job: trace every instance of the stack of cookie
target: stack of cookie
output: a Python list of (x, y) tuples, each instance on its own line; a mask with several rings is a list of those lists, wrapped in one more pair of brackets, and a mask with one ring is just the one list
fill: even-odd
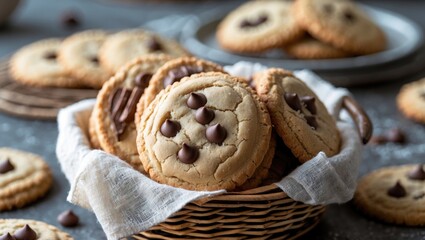
[[(192, 190), (215, 190), (219, 189), (236, 190), (248, 189), (279, 180), (295, 165), (290, 159), (295, 158), (299, 164), (307, 161), (321, 151), (331, 156), (339, 152), (340, 138), (335, 122), (317, 96), (300, 80), (294, 77), (290, 72), (280, 69), (271, 69), (253, 77), (252, 83), (256, 86), (256, 91), (250, 86), (248, 80), (228, 75), (221, 66), (211, 62), (191, 57), (174, 58), (168, 55), (157, 54), (139, 57), (122, 68), (104, 84), (99, 94), (89, 122), (89, 138), (93, 147), (102, 149), (117, 156), (157, 182)], [(273, 125), (277, 134), (273, 133)]]
[(139, 56), (151, 53), (165, 53), (172, 56), (183, 56), (188, 54), (184, 48), (174, 41), (160, 37), (156, 34), (140, 29), (132, 29), (119, 32), (113, 34), (102, 30), (89, 30), (77, 33), (63, 40), (56, 38), (41, 40), (26, 46), (22, 48), (14, 54), (10, 62), (10, 73), (13, 79), (25, 85), (40, 87), (83, 88), (91, 88), (100, 89), (105, 82), (123, 65), (132, 59)]
[(218, 42), (223, 49), (238, 53), (258, 53), (273, 49), (282, 49), (288, 54), (296, 58), (307, 59), (341, 58), (355, 56), (371, 54), (384, 50), (386, 46), (385, 34), (367, 15), (363, 10), (350, 0), (296, 0), (294, 1), (269, 0), (265, 1), (251, 1), (244, 4), (230, 13), (218, 26), (216, 34)]

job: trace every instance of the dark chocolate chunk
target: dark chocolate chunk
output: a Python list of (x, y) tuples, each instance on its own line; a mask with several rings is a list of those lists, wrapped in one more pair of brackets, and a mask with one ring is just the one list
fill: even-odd
[(137, 106), (137, 104), (139, 101), (143, 93), (144, 89), (142, 89), (138, 87), (135, 87), (131, 92), (131, 94), (120, 117), (119, 120), (120, 123), (126, 122), (127, 123), (134, 121), (135, 114)]
[(247, 28), (256, 27), (268, 21), (268, 16), (264, 14), (262, 14), (255, 20), (248, 20), (246, 19), (241, 22), (240, 25), (241, 28)]
[(207, 99), (205, 95), (201, 93), (191, 93), (186, 103), (189, 108), (193, 109), (197, 109), (204, 106), (207, 103)]
[(253, 27), (253, 26), (249, 20), (244, 20), (240, 23), (239, 27), (240, 25), (240, 28), (246, 28)]
[(412, 180), (425, 180), (425, 172), (422, 164), (418, 164), (414, 169), (409, 172), (408, 171), (407, 177)]
[(162, 46), (158, 40), (157, 41), (156, 37), (151, 37), (148, 41), (146, 45), (148, 49), (152, 52), (158, 51), (162, 50)]
[(191, 164), (195, 162), (199, 156), (199, 150), (195, 147), (189, 146), (188, 144), (184, 143), (182, 147), (178, 152), (177, 156), (179, 160), (183, 163), (187, 164)]
[(80, 25), (80, 19), (77, 13), (78, 12), (68, 10), (68, 11), (63, 12), (61, 16), (61, 20), (64, 27), (70, 28), (74, 28)]
[(95, 64), (98, 65), (99, 64), (99, 60), (97, 56), (94, 56), (90, 58), (90, 61)]
[(79, 217), (71, 210), (67, 210), (58, 215), (57, 220), (62, 226), (69, 227), (74, 227), (78, 225), (79, 221)]
[(18, 240), (33, 240), (37, 239), (37, 235), (35, 231), (27, 224), (25, 226), (20, 229), (17, 230), (14, 234), (15, 239)]
[(152, 74), (148, 73), (141, 73), (137, 75), (134, 80), (136, 86), (137, 86), (142, 89), (146, 89), (147, 88), (152, 77)]
[(221, 145), (227, 136), (227, 132), (226, 129), (219, 124), (214, 124), (216, 125), (209, 126), (206, 130), (206, 137), (210, 142), (215, 143)]
[(0, 240), (16, 240), (10, 233), (6, 233), (0, 236)]
[(317, 112), (317, 110), (315, 104), (315, 97), (311, 96), (303, 96), (302, 98), (301, 96), (301, 100), (305, 105), (306, 107), (310, 112), (311, 113), (315, 115)]
[(179, 132), (181, 128), (180, 124), (176, 121), (174, 121), (167, 119), (161, 126), (160, 131), (162, 134), (163, 135), (167, 137), (174, 137)]
[(401, 143), (399, 144), (405, 143), (406, 139), (405, 135), (399, 128), (395, 128), (390, 130), (386, 133), (386, 135), (387, 141), (397, 143)]
[(50, 51), (48, 52), (47, 52), (44, 54), (44, 58), (50, 60), (56, 60), (57, 56), (56, 52)]
[(344, 18), (346, 21), (347, 22), (351, 23), (355, 21), (355, 16), (352, 12), (347, 10), (347, 12), (346, 10), (343, 14)]
[(397, 181), (397, 182), (394, 186), (389, 189), (388, 188), (387, 194), (392, 197), (397, 198), (401, 198), (406, 196), (407, 194), (405, 188), (401, 185), (400, 181)]
[(181, 81), (180, 80), (184, 77), (189, 76), (195, 73), (198, 73), (203, 71), (203, 68), (200, 66), (180, 66), (180, 67), (169, 71), (169, 72), (166, 78), (164, 79), (163, 84), (164, 88), (165, 88), (170, 85), (171, 85), (175, 82)]
[(0, 162), (0, 174), (4, 174), (10, 171), (13, 171), (15, 169), (11, 162), (10, 163), (10, 159), (7, 159)]
[(201, 107), (196, 111), (195, 118), (197, 122), (203, 124), (207, 124), (211, 122), (214, 119), (215, 115), (214, 111), (209, 109), (205, 107)]
[(301, 110), (301, 106), (300, 99), (299, 99), (297, 94), (295, 93), (285, 93), (284, 96), (284, 98), (286, 102), (293, 110), (297, 111)]
[(113, 94), (111, 100), (111, 115), (114, 127), (116, 132), (117, 138), (120, 142), (120, 137), (124, 132), (127, 122), (134, 118), (134, 113), (137, 103), (140, 98), (142, 91), (139, 87), (132, 90), (121, 88), (117, 88)]
[(316, 130), (318, 128), (318, 124), (316, 120), (315, 116), (305, 116), (305, 118), (307, 122), (307, 123), (312, 129)]
[(330, 4), (324, 4), (323, 6), (323, 10), (328, 14), (332, 14), (334, 9), (332, 5)]

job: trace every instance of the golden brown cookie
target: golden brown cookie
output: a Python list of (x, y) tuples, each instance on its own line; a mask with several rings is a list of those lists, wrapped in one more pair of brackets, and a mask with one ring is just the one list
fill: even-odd
[(301, 162), (305, 162), (311, 159), (322, 151), (329, 157), (334, 155), (339, 152), (340, 138), (336, 123), (324, 105), (312, 90), (303, 82), (295, 77), (289, 72), (285, 70), (272, 68), (260, 74), (256, 75), (258, 84), (256, 90), (260, 97), (266, 104), (271, 116), (272, 122), (277, 132), (291, 151)]
[(59, 61), (69, 75), (81, 81), (86, 86), (98, 89), (102, 87), (103, 83), (107, 81), (110, 77), (109, 73), (100, 66), (98, 54), (100, 48), (107, 37), (108, 34), (102, 30), (87, 30), (89, 31), (79, 32), (72, 35), (64, 40), (60, 46), (58, 58)]
[(137, 137), (137, 145), (144, 168), (151, 178), (161, 183), (192, 190), (212, 190), (223, 189), (232, 190), (242, 185), (252, 176), (262, 163), (270, 146), (271, 126), (269, 115), (266, 108), (253, 91), (243, 80), (223, 73), (205, 73), (195, 74), (172, 85), (159, 93), (143, 114)]
[(387, 167), (379, 169), (363, 177), (359, 182), (355, 195), (354, 200), (357, 206), (367, 214), (383, 221), (396, 224), (414, 226), (425, 226), (425, 173), (422, 164), (417, 165), (407, 165)]
[(52, 183), (52, 176), (49, 167), (41, 157), (34, 154), (8, 148), (0, 148), (0, 211), (9, 210), (16, 208), (20, 208), (38, 199), (46, 194)]
[(173, 40), (164, 38), (152, 32), (141, 29), (132, 29), (123, 31), (110, 35), (104, 43), (100, 51), (100, 61), (102, 66), (112, 74), (114, 74), (123, 66), (130, 61), (138, 57), (149, 54), (166, 54), (175, 57), (185, 56), (189, 55), (188, 53), (180, 44)]
[(365, 12), (352, 1), (348, 0), (296, 0), (293, 7), (292, 13), (296, 19), (298, 24), (308, 31), (313, 37), (338, 48), (353, 54), (370, 54), (382, 51), (386, 48), (386, 37), (382, 30), (369, 18)]
[(93, 115), (92, 130), (94, 126), (95, 134), (91, 133), (92, 144), (96, 135), (101, 148), (107, 152), (115, 155), (124, 160), (138, 170), (142, 169), (136, 146), (136, 131), (134, 121), (136, 106), (149, 83), (150, 78), (162, 65), (171, 58), (166, 55), (153, 54), (140, 57), (123, 68), (114, 76), (108, 81), (104, 85), (98, 95), (95, 107), (92, 114)]
[(44, 39), (25, 46), (17, 51), (12, 57), (10, 61), (10, 74), (12, 75), (13, 79), (25, 85), (40, 87), (63, 87), (76, 88), (84, 85), (77, 79), (73, 78), (67, 74), (63, 66), (58, 63), (57, 58), (57, 54), (61, 43), (60, 39), (51, 38), (53, 39)]
[(425, 123), (425, 78), (424, 78), (417, 81), (409, 83), (403, 86), (400, 91), (397, 97), (397, 103), (398, 107), (403, 114), (409, 118), (416, 121), (421, 123)]
[[(0, 219), (0, 239), (16, 239), (35, 240), (74, 240), (69, 234), (64, 232), (53, 226), (43, 222), (34, 220), (26, 219)], [(10, 235), (10, 237), (8, 238), (7, 237)]]
[(344, 58), (352, 55), (340, 49), (336, 48), (331, 45), (319, 41), (311, 37), (306, 37), (302, 39), (295, 42), (284, 47), (284, 51), (290, 55), (296, 58), (303, 59), (323, 59), (340, 58)]
[(292, 5), (291, 2), (276, 0), (268, 1), (250, 1), (244, 4), (233, 11), (219, 24), (216, 35), (218, 43), (225, 49), (234, 52), (261, 52), (273, 48), (282, 46), (302, 37), (304, 31), (298, 25), (293, 17), (290, 13)]

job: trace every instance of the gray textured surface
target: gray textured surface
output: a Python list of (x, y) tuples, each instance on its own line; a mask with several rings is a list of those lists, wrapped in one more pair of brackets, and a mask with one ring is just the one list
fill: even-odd
[[(161, 1), (161, 4), (150, 1), (139, 4), (119, 5), (93, 1), (66, 1), (40, 0), (38, 1), (24, 1), (12, 19), (8, 27), (0, 30), (0, 57), (6, 56), (21, 46), (41, 38), (57, 36), (65, 36), (73, 32), (64, 28), (59, 21), (61, 14), (68, 10), (76, 10), (81, 14), (82, 24), (77, 30), (92, 28), (118, 29), (138, 26), (149, 20), (166, 16), (171, 13), (175, 14), (196, 13), (220, 6), (227, 9), (237, 5), (241, 1), (180, 1), (182, 3)], [(69, 185), (61, 171), (55, 155), (55, 147), (57, 135), (57, 125), (53, 122), (47, 122), (27, 120), (11, 117), (0, 113), (0, 146), (7, 146), (29, 151), (42, 155), (54, 170), (54, 186), (44, 199), (23, 209), (0, 214), (1, 218), (30, 218), (45, 221), (57, 226), (56, 217), (61, 211), (70, 208), (74, 209), (81, 218), (81, 226), (71, 229), (65, 229), (77, 239), (106, 239), (94, 215), (87, 211), (66, 202), (66, 197)], [(398, 126), (408, 133), (408, 145), (402, 145), (391, 144), (380, 146), (366, 146), (364, 158), (361, 168), (361, 175), (382, 166), (401, 164), (411, 162), (424, 162), (425, 152), (425, 128), (404, 118), (395, 108), (395, 97), (401, 84), (425, 75), (425, 71), (389, 84), (383, 84), (359, 88), (350, 89), (358, 100), (365, 108), (372, 119), (377, 133)], [(330, 206), (319, 226), (302, 239), (348, 239), (352, 240), (363, 239), (389, 240), (402, 239), (418, 240), (425, 238), (425, 229), (415, 228), (396, 227), (376, 222), (365, 217), (356, 210), (349, 202), (348, 204)], [(396, 11), (414, 20), (423, 27), (425, 26), (425, 16), (422, 11), (425, 7), (425, 1), (394, 1), (361, 1), (372, 5)]]

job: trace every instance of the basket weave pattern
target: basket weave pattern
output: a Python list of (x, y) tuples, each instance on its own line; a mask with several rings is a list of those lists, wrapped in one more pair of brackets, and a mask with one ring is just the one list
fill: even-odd
[(135, 239), (203, 239), (207, 238), (222, 239), (294, 239), (302, 235), (307, 232), (319, 222), (321, 216), (325, 210), (325, 207), (320, 205), (314, 206), (295, 201), (290, 198), (279, 188), (273, 184), (267, 186), (256, 188), (241, 192), (234, 192), (199, 200), (188, 204), (183, 208), (165, 221), (145, 231), (132, 236)]

